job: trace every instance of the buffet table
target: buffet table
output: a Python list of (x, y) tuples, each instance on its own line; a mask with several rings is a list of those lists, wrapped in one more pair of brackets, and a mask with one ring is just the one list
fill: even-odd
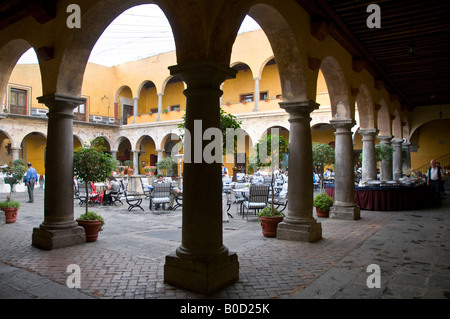
[[(428, 200), (428, 192), (426, 186), (422, 185), (423, 186), (367, 186), (361, 187), (355, 186), (355, 202), (362, 210), (391, 211), (414, 210), (426, 207)], [(325, 190), (327, 194), (334, 198), (334, 184), (327, 184)]]

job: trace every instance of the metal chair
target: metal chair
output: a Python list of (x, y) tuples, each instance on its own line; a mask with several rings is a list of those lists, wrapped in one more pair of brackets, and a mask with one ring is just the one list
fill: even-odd
[(153, 186), (153, 191), (150, 197), (149, 209), (152, 210), (152, 206), (153, 204), (158, 205), (162, 205), (164, 210), (165, 210), (165, 205), (166, 203), (170, 203), (171, 192), (171, 188), (170, 183), (155, 183)]
[(151, 193), (151, 190), (149, 189), (150, 183), (149, 185), (148, 180), (145, 176), (145, 178), (140, 178), (142, 190), (145, 196), (146, 196), (145, 199), (150, 197)]
[(127, 190), (127, 186), (122, 179), (120, 182), (123, 188), (123, 191), (124, 197), (128, 205), (129, 205), (128, 210), (129, 211), (130, 211), (134, 208), (139, 208), (143, 211), (145, 210), (141, 207), (142, 199), (141, 194), (135, 193), (129, 193)]
[(288, 201), (287, 196), (288, 188), (288, 184), (284, 183), (280, 192), (279, 193), (275, 192), (274, 196), (273, 203), (272, 202), (272, 198), (273, 197), (269, 196), (268, 202), (272, 204), (273, 204), (276, 209), (280, 211), (284, 211), (287, 206)]
[(268, 203), (269, 189), (270, 185), (259, 184), (255, 184), (250, 186), (249, 195), (248, 199), (243, 202), (243, 219), (245, 215), (248, 222), (248, 212), (250, 209), (254, 210), (256, 215), (259, 210), (265, 208)]
[(97, 193), (93, 193), (93, 191), (92, 187), (90, 183), (88, 183), (88, 190), (86, 191), (85, 183), (83, 182), (78, 182), (76, 189), (75, 198), (79, 199), (79, 206), (81, 206), (87, 202), (88, 201), (90, 205), (99, 204), (99, 194)]

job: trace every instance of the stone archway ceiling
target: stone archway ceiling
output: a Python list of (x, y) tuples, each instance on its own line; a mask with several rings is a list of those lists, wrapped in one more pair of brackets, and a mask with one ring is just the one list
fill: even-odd
[[(314, 22), (326, 23), (330, 34), (353, 55), (354, 61), (363, 60), (367, 66), (367, 70), (373, 74), (376, 80), (383, 81), (384, 86), (391, 94), (396, 95), (400, 98), (400, 102), (411, 110), (418, 106), (445, 104), (450, 104), (450, 22), (448, 18), (450, 14), (450, 2), (438, 0), (425, 1), (397, 0), (374, 1), (368, 0), (357, 1), (351, 0), (319, 0), (315, 1), (303, 0), (295, 0), (311, 14)], [(381, 10), (381, 29), (371, 29), (367, 27), (366, 21), (371, 13), (367, 13), (367, 6), (373, 3), (379, 5)], [(414, 50), (413, 54), (408, 53), (412, 43)]]

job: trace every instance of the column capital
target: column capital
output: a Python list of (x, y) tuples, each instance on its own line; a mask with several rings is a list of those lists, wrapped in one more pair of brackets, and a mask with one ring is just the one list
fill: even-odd
[(391, 143), (391, 141), (393, 137), (392, 135), (380, 135), (376, 137), (383, 143), (386, 143), (387, 144)]
[(344, 119), (340, 120), (336, 119), (332, 119), (331, 121), (330, 119), (330, 124), (332, 125), (334, 129), (341, 129), (350, 130), (356, 123), (356, 121), (352, 119)]
[(401, 146), (402, 142), (403, 144), (403, 139), (401, 138), (393, 138), (391, 141), (392, 144), (396, 145)]
[(84, 98), (60, 94), (49, 94), (39, 97), (37, 97), (38, 102), (46, 105), (50, 110), (51, 112), (52, 108), (71, 107), (72, 109), (81, 104), (85, 103), (86, 99)]
[(376, 136), (378, 133), (380, 131), (374, 128), (370, 128), (362, 129), (361, 128), (357, 131), (363, 136)]
[(212, 60), (204, 60), (200, 61), (183, 63), (169, 67), (170, 73), (172, 75), (179, 75), (188, 86), (188, 90), (190, 89), (210, 87), (213, 88), (219, 88), (221, 83), (222, 83), (227, 79), (235, 78), (237, 71), (229, 67)]
[(408, 148), (413, 145), (412, 144), (410, 141), (406, 140), (402, 143), (402, 146), (406, 148), (407, 146)]
[(310, 116), (309, 118), (310, 113), (319, 108), (319, 104), (311, 100), (302, 100), (300, 101), (295, 101), (281, 102), (279, 103), (280, 107), (286, 111), (290, 116), (289, 121), (291, 122), (300, 119), (306, 119), (311, 120)]

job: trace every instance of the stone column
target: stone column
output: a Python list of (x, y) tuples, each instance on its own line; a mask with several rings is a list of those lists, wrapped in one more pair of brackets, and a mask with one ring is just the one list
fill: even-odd
[(277, 235), (278, 239), (302, 241), (307, 242), (316, 242), (322, 238), (322, 231), (321, 224), (316, 221), (313, 217), (313, 206), (312, 202), (313, 194), (313, 183), (311, 178), (313, 165), (312, 156), (312, 147), (310, 123), (310, 113), (317, 108), (317, 103), (307, 100), (306, 101), (290, 102), (283, 102), (279, 105), (289, 113), (290, 132), (289, 137), (289, 165), (288, 194), (288, 205), (286, 215), (282, 223), (278, 224)]
[(117, 156), (118, 150), (110, 150), (111, 156), (112, 158), (116, 160), (117, 158)]
[[(157, 162), (161, 161), (164, 157), (163, 156), (164, 149), (156, 149), (157, 155)], [(155, 175), (162, 174), (163, 174), (163, 173), (162, 169), (161, 172), (157, 167), (157, 171)]]
[[(392, 180), (393, 173), (392, 170), (392, 160), (390, 157), (389, 159), (385, 159), (381, 161), (380, 168), (380, 180), (384, 180), (384, 181), (388, 180)], [(389, 146), (391, 145), (392, 135), (384, 135), (382, 136), (378, 136), (378, 140), (379, 139), (381, 144), (384, 144)]]
[(399, 180), (402, 176), (402, 147), (403, 139), (395, 138), (390, 142), (392, 142), (394, 150), (393, 159), (393, 179), (395, 180)]
[(260, 99), (260, 94), (259, 83), (261, 79), (258, 77), (254, 77), (256, 78), (253, 78), (255, 82), (254, 99), (254, 107), (253, 112), (259, 112), (258, 103)]
[(402, 144), (404, 151), (405, 149), (405, 155), (406, 157), (404, 161), (403, 162), (402, 169), (405, 174), (409, 175), (411, 170), (411, 150), (410, 148), (412, 144), (408, 141), (406, 141)]
[(375, 137), (377, 133), (377, 129), (360, 129), (359, 132), (362, 136), (363, 148), (362, 152), (363, 156), (362, 163), (362, 182), (366, 182), (372, 180), (377, 180), (377, 170), (375, 150)]
[(85, 102), (85, 99), (57, 94), (50, 94), (38, 98), (39, 103), (43, 103), (49, 108), (48, 117), (48, 130), (45, 169), (46, 173), (45, 180), (44, 221), (39, 227), (33, 229), (32, 240), (32, 245), (47, 250), (81, 244), (85, 242), (85, 235), (84, 228), (78, 225), (74, 219), (73, 164), (73, 110), (76, 106)]
[(161, 121), (162, 105), (162, 98), (164, 94), (162, 93), (157, 93), (158, 99), (158, 114), (157, 121)]
[(139, 173), (139, 152), (141, 151), (137, 150), (133, 150), (131, 151), (133, 154), (133, 166), (134, 170), (133, 171), (133, 175), (138, 175)]
[(19, 155), (19, 153), (21, 149), (20, 147), (11, 147), (12, 155), (12, 163), (16, 160), (20, 158)]
[(354, 158), (352, 137), (351, 128), (355, 125), (355, 121), (350, 119), (345, 119), (343, 120), (331, 120), (330, 123), (335, 129), (335, 201), (330, 210), (330, 218), (352, 220), (356, 220), (360, 218), (360, 208), (356, 205), (354, 197)]
[(134, 101), (133, 116), (133, 120), (132, 124), (136, 124), (136, 118), (138, 110), (138, 102), (139, 98), (138, 97), (134, 97), (133, 99)]
[[(222, 205), (222, 193), (221, 162), (206, 163), (205, 157), (201, 155), (211, 141), (203, 138), (204, 131), (215, 127), (220, 133), (220, 109), (219, 100), (221, 95), (220, 84), (228, 78), (235, 77), (237, 71), (213, 61), (209, 60), (182, 64), (170, 67), (171, 74), (180, 76), (188, 86), (184, 92), (187, 104), (186, 113), (186, 133), (190, 132), (190, 144), (185, 136), (184, 153), (182, 227), (182, 242), (174, 254), (167, 256), (164, 271), (164, 278), (167, 283), (190, 290), (208, 294), (218, 290), (238, 280), (239, 272), (239, 266), (237, 255), (229, 251), (223, 244)], [(208, 187), (198, 181), (199, 176), (208, 176)], [(200, 156), (195, 155), (201, 152)]]

